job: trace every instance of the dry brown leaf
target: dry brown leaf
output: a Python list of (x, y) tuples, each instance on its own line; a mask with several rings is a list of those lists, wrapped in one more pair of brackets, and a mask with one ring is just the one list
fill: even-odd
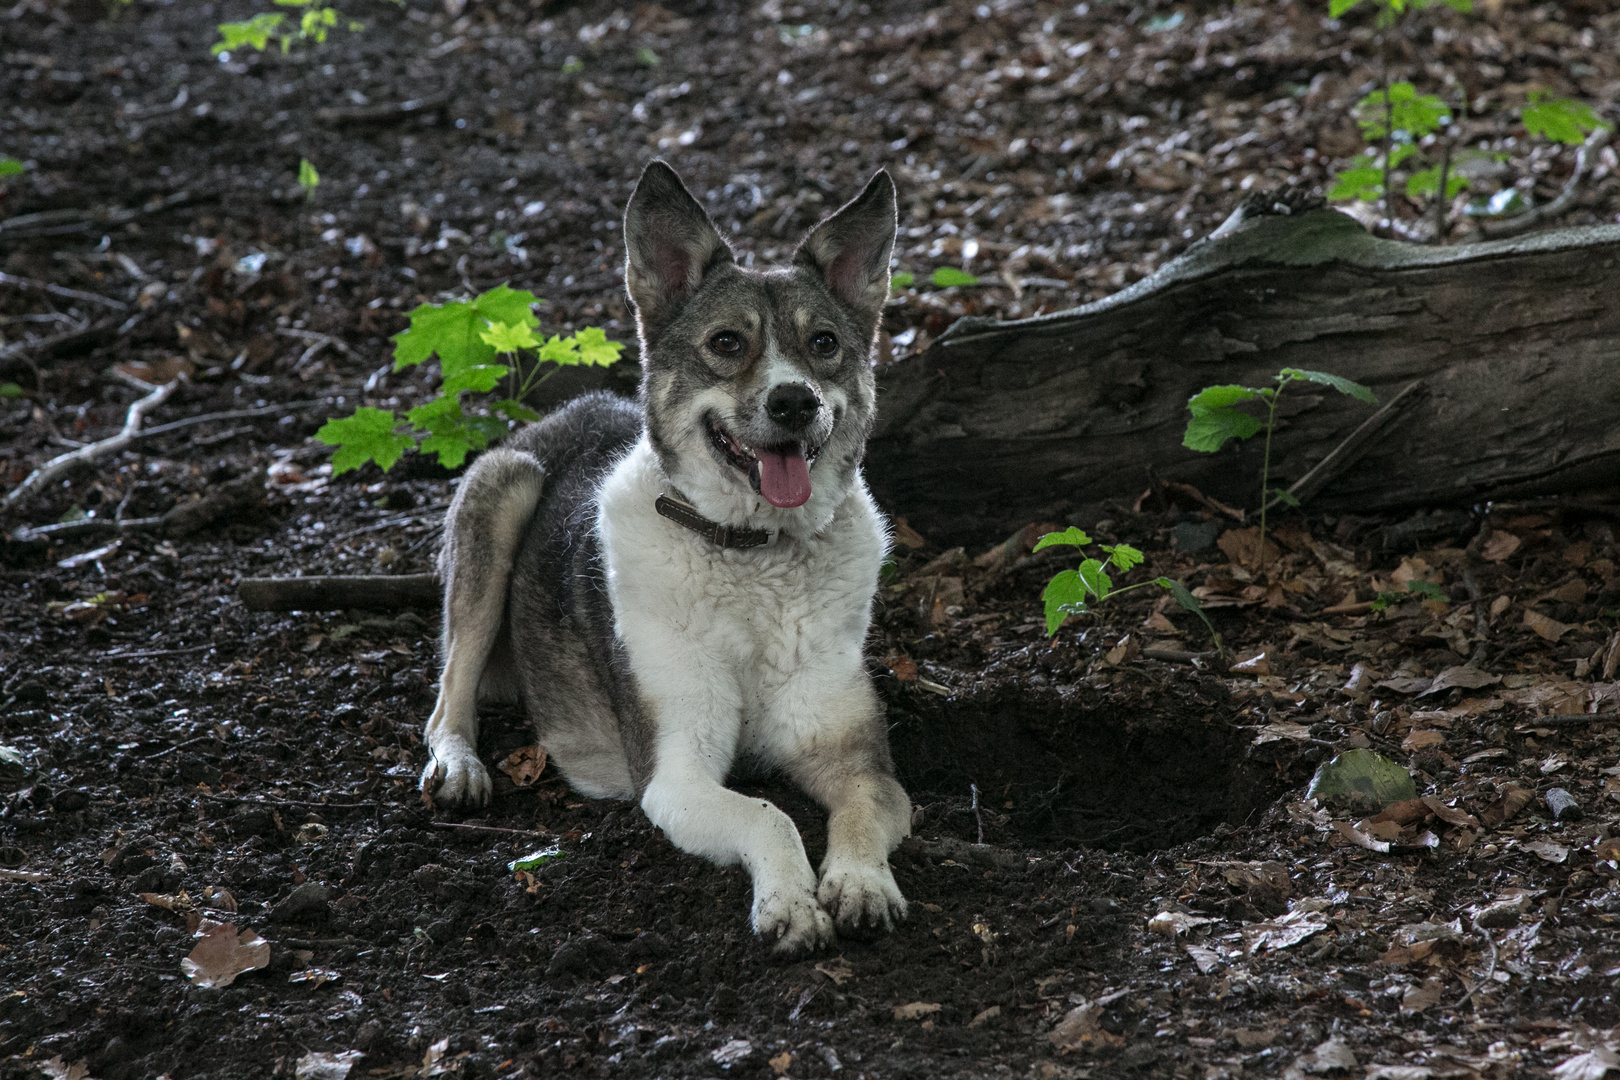
[(915, 682), (918, 678), (918, 670), (916, 662), (908, 656), (900, 654), (890, 658), (887, 662), (890, 672), (899, 682)]
[(1419, 1013), (1439, 1003), (1443, 997), (1444, 985), (1437, 979), (1429, 979), (1420, 985), (1410, 987), (1403, 996), (1400, 1005), (1401, 1013)]
[(242, 972), (266, 967), (270, 959), (270, 944), (251, 930), (239, 933), (235, 925), (203, 919), (194, 936), (198, 942), (191, 953), (181, 960), (182, 971), (193, 984), (206, 988), (229, 986)]
[(1104, 658), (1104, 663), (1111, 667), (1117, 667), (1132, 662), (1140, 656), (1140, 646), (1136, 639), (1133, 635), (1127, 635), (1108, 651)]
[(1570, 848), (1546, 839), (1539, 839), (1519, 844), (1521, 848), (1551, 863), (1560, 864), (1566, 861), (1570, 852)]
[(1482, 825), (1475, 817), (1461, 810), (1449, 806), (1436, 797), (1431, 796), (1421, 799), (1422, 803), (1440, 819), (1450, 825), (1475, 829), (1479, 829)]
[(1335, 829), (1343, 838), (1356, 845), (1376, 852), (1388, 854), (1390, 843), (1376, 839), (1347, 823), (1334, 821), (1333, 825)]
[(1482, 812), (1480, 819), (1487, 828), (1495, 829), (1513, 818), (1527, 806), (1533, 797), (1533, 792), (1517, 785), (1510, 784), (1501, 788), (1495, 801)]
[(976, 1014), (969, 1022), (967, 1026), (972, 1029), (981, 1026), (989, 1020), (999, 1018), (1002, 1011), (1000, 1005), (992, 1005)]
[(1402, 742), (1402, 749), (1412, 752), (1443, 744), (1446, 740), (1444, 734), (1438, 731), (1430, 730), (1417, 730), (1408, 734)]
[(1108, 1037), (1108, 1033), (1101, 1028), (1100, 1021), (1104, 1006), (1099, 1000), (1082, 1003), (1069, 1011), (1064, 1017), (1048, 1034), (1049, 1041), (1060, 1051), (1071, 1051), (1080, 1049), (1085, 1043), (1099, 1041), (1099, 1037)]
[(1488, 561), (1498, 563), (1504, 562), (1518, 550), (1522, 544), (1521, 539), (1514, 534), (1500, 531), (1493, 533), (1480, 548), (1481, 555)]
[(1423, 695), (1438, 693), (1454, 687), (1469, 689), (1477, 689), (1502, 683), (1502, 676), (1485, 672), (1476, 667), (1461, 665), (1447, 668), (1441, 671), (1427, 690), (1423, 691)]
[(184, 911), (190, 909), (193, 905), (192, 898), (183, 890), (176, 894), (140, 893), (139, 898), (150, 905), (173, 911)]
[(1539, 636), (1550, 642), (1556, 642), (1573, 628), (1570, 626), (1534, 611), (1526, 609), (1523, 624), (1528, 627)]
[(525, 787), (534, 783), (544, 770), (547, 762), (547, 752), (543, 746), (533, 745), (519, 748), (507, 756), (497, 767), (508, 775), (516, 787)]
[(1620, 669), (1620, 631), (1616, 631), (1610, 637), (1604, 650), (1601, 671), (1601, 678), (1605, 680), (1613, 680)]
[(1281, 555), (1280, 549), (1268, 536), (1262, 548), (1258, 526), (1241, 529), (1231, 529), (1222, 534), (1217, 541), (1217, 546), (1234, 562), (1251, 570), (1259, 570), (1262, 565), (1269, 566), (1275, 564)]
[(1230, 666), (1229, 673), (1257, 676), (1263, 676), (1272, 674), (1268, 658), (1268, 652), (1262, 651)]
[(1392, 582), (1403, 588), (1411, 581), (1427, 581), (1437, 585), (1444, 585), (1444, 575), (1419, 557), (1414, 556), (1404, 559), (1390, 575)]
[(908, 549), (915, 550), (922, 548), (927, 544), (925, 538), (908, 524), (905, 517), (897, 517), (892, 524), (892, 534), (894, 542)]
[(919, 1020), (942, 1011), (943, 1006), (938, 1003), (913, 1002), (893, 1007), (893, 1019), (903, 1021)]
[(364, 1057), (364, 1053), (357, 1049), (337, 1052), (311, 1052), (303, 1054), (296, 1062), (294, 1074), (295, 1080), (346, 1080), (355, 1065)]
[(855, 977), (855, 973), (843, 957), (838, 957), (831, 960), (822, 961), (815, 966), (816, 971), (833, 982), (835, 986), (841, 986)]
[(1588, 590), (1587, 584), (1582, 578), (1576, 577), (1545, 594), (1541, 599), (1556, 602), (1575, 604), (1581, 604), (1586, 601)]
[(786, 1074), (794, 1061), (794, 1055), (788, 1051), (783, 1052), (767, 1060), (776, 1075), (781, 1076)]

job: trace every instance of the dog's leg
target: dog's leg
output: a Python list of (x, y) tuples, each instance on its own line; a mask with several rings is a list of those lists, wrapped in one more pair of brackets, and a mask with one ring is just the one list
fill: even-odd
[(467, 473), (448, 512), (440, 569), (445, 589), (443, 640), (444, 663), (436, 705), (424, 732), (430, 757), (421, 777), (421, 788), (443, 805), (487, 803), (490, 793), (490, 779), (476, 752), (478, 725), (476, 706), (479, 683), (502, 623), (514, 556), (543, 490), (544, 471), (534, 456), (517, 450), (497, 449), (484, 454)]
[(828, 847), (821, 868), (817, 899), (833, 916), (840, 931), (857, 934), (881, 928), (890, 929), (906, 915), (907, 905), (893, 877), (887, 857), (910, 831), (911, 802), (893, 773), (878, 702), (863, 673), (852, 678), (843, 693), (807, 693), (797, 699), (828, 719), (796, 723), (797, 729), (806, 733), (786, 763), (797, 784), (829, 810)]
[(796, 954), (818, 949), (833, 940), (833, 923), (815, 898), (816, 880), (797, 830), (786, 814), (769, 802), (727, 789), (711, 771), (717, 757), (697, 741), (667, 737), (660, 739), (656, 765), (641, 802), (646, 814), (677, 848), (723, 865), (743, 864), (753, 884), (752, 928), (781, 954)]

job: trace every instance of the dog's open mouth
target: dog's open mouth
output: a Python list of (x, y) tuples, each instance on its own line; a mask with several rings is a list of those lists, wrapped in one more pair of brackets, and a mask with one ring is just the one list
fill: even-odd
[(754, 489), (775, 507), (794, 508), (803, 505), (811, 496), (810, 466), (820, 452), (820, 447), (794, 442), (753, 447), (740, 441), (715, 419), (711, 418), (707, 421), (708, 432), (712, 442), (730, 464), (747, 474)]

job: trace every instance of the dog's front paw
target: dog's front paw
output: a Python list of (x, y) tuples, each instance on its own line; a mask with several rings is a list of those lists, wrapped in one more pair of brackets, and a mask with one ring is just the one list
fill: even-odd
[(460, 736), (448, 736), (430, 748), (430, 756), (421, 776), (420, 789), (438, 804), (446, 807), (462, 805), (481, 806), (488, 803), (491, 793), (491, 783), (489, 775), (473, 748)]
[(833, 917), (840, 933), (858, 936), (879, 930), (892, 931), (896, 922), (906, 917), (907, 905), (887, 864), (875, 867), (852, 864), (834, 865), (827, 867), (816, 894), (820, 903)]
[(774, 890), (756, 895), (752, 912), (753, 929), (762, 939), (772, 945), (773, 951), (782, 955), (799, 955), (816, 951), (830, 943), (834, 937), (833, 921), (808, 890)]

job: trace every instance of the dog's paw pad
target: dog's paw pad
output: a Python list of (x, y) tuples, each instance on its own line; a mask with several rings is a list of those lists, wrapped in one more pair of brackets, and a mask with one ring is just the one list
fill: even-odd
[(481, 806), (488, 803), (491, 793), (491, 781), (487, 771), (473, 749), (463, 740), (456, 738), (445, 742), (431, 751), (429, 760), (423, 771), (420, 783), (421, 790), (440, 806), (474, 805)]
[(830, 868), (823, 876), (817, 894), (820, 904), (831, 913), (841, 934), (858, 934), (892, 930), (897, 921), (905, 919), (907, 905), (887, 864), (880, 867), (847, 866)]
[(832, 919), (809, 892), (791, 894), (775, 892), (756, 898), (753, 910), (753, 926), (756, 933), (772, 946), (774, 952), (784, 955), (797, 955), (815, 951), (830, 943), (835, 936)]

